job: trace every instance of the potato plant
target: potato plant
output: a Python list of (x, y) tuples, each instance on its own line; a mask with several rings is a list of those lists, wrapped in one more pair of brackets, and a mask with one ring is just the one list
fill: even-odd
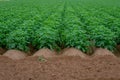
[(96, 0), (10, 0), (9, 2), (5, 2), (1, 1), (0, 4), (0, 47), (10, 49), (16, 49), (24, 51), (30, 50), (29, 49), (28, 45), (32, 45), (36, 49), (46, 48), (55, 49), (63, 49), (67, 47), (72, 47), (77, 48), (83, 51), (84, 52), (88, 52), (91, 46), (92, 47), (99, 47), (106, 48), (110, 50), (114, 50), (115, 46), (120, 44), (120, 11), (119, 0), (103, 0), (105, 1), (100, 0), (94, 1)]
[(85, 30), (82, 30), (79, 26), (76, 26), (72, 27), (68, 29), (64, 30), (63, 35), (64, 35), (63, 38), (64, 42), (65, 40), (64, 44), (65, 42), (65, 47), (74, 47), (83, 51), (84, 52), (88, 52), (89, 50), (90, 42), (87, 35)]
[(6, 47), (9, 49), (18, 49), (24, 51), (28, 51), (29, 50), (28, 46), (29, 42), (29, 37), (27, 32), (20, 29), (16, 30), (11, 32), (10, 33), (6, 38)]
[(32, 43), (37, 49), (45, 48), (54, 49), (57, 47), (56, 42), (58, 39), (58, 34), (57, 30), (54, 29), (48, 26), (43, 26), (45, 27), (42, 27), (39, 29), (35, 31), (35, 35)]
[(91, 39), (94, 43), (96, 47), (100, 47), (109, 49), (110, 50), (114, 50), (116, 45), (115, 39), (116, 39), (115, 33), (113, 32), (109, 29), (103, 26), (96, 26), (90, 31), (90, 35)]

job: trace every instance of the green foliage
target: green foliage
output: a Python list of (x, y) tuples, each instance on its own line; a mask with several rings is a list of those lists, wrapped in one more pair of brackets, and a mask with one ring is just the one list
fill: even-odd
[(119, 44), (120, 44), (120, 20), (119, 22), (120, 19), (111, 18), (113, 19), (110, 18), (108, 19), (107, 19), (105, 24), (107, 28), (108, 27), (110, 30), (111, 28), (111, 31), (115, 33), (116, 37), (116, 43)]
[[(83, 51), (83, 52), (87, 52), (91, 46), (91, 44), (97, 46), (95, 47), (109, 48), (107, 49), (112, 50), (115, 48), (116, 44), (120, 44), (120, 8), (120, 1), (118, 0), (67, 0), (10, 0), (9, 2), (7, 1), (1, 1), (0, 4), (0, 47), (5, 47), (9, 49), (17, 49), (25, 51), (29, 50), (28, 45), (31, 44), (36, 48), (39, 49), (41, 48), (60, 49), (68, 47), (74, 47), (79, 49)], [(94, 42), (93, 44), (90, 42)]]
[(33, 41), (33, 45), (37, 47), (37, 49), (45, 48), (54, 49), (57, 47), (56, 42), (58, 39), (58, 34), (57, 30), (54, 29), (48, 26), (44, 26), (46, 27), (41, 27), (41, 28), (35, 31), (35, 35)]
[(6, 40), (5, 42), (6, 35), (8, 32), (8, 27), (6, 26), (2, 23), (0, 23), (0, 47), (7, 45), (6, 44)]
[(83, 51), (83, 52), (87, 52), (89, 49), (90, 43), (87, 35), (85, 30), (83, 30), (78, 26), (73, 26), (75, 27), (71, 27), (68, 29), (64, 30), (63, 34), (64, 36), (63, 35), (63, 40), (65, 44), (65, 47), (74, 47), (79, 49)]
[(94, 27), (94, 29), (90, 31), (91, 33), (90, 32), (91, 39), (95, 44), (95, 46), (109, 49), (110, 50), (114, 50), (116, 43), (115, 41), (116, 37), (114, 32), (113, 32), (109, 29), (103, 26), (96, 26), (98, 27)]
[(25, 51), (28, 51), (29, 50), (28, 46), (29, 42), (28, 41), (29, 37), (27, 32), (20, 29), (13, 31), (6, 37), (6, 47), (9, 49), (17, 49)]

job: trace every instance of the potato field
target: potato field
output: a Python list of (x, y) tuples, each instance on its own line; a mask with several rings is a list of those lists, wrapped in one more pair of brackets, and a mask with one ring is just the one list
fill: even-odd
[(55, 50), (60, 50), (69, 47), (73, 47), (81, 50), (86, 53), (89, 52), (92, 47), (97, 47), (106, 48), (110, 50), (114, 50), (116, 45), (120, 43), (120, 1), (118, 0), (88, 0), (12, 0), (8, 1), (1, 1), (0, 4), (0, 47), (10, 49), (16, 49), (24, 51), (28, 51), (29, 49), (29, 45), (31, 45), (36, 49), (47, 48)]
[(120, 80), (120, 51), (120, 0), (0, 0), (0, 80)]

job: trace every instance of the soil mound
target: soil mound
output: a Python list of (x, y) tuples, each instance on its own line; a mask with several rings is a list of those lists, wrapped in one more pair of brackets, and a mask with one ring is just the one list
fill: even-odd
[(86, 58), (88, 56), (86, 54), (79, 50), (74, 48), (68, 48), (64, 49), (61, 53), (62, 53), (62, 56), (78, 56), (82, 58)]
[(36, 60), (35, 56), (32, 60), (32, 56), (31, 59), (23, 60), (25, 59), (15, 61), (13, 64), (9, 63), (1, 63), (0, 61), (0, 79), (3, 80), (120, 80), (120, 76), (119, 72), (120, 68), (120, 59), (112, 58), (107, 57), (98, 59), (97, 58), (85, 59), (81, 59), (81, 58), (77, 56), (78, 57), (73, 57), (63, 56), (65, 57), (50, 58), (45, 62), (36, 61)]
[(40, 50), (36, 52), (33, 56), (44, 56), (46, 58), (55, 57), (56, 52), (55, 54), (55, 52), (50, 50), (51, 49), (40, 49)]
[(16, 50), (8, 50), (7, 52), (2, 55), (5, 56), (14, 60), (17, 60), (24, 59), (27, 55), (23, 52)]
[(12, 62), (13, 60), (5, 56), (0, 55), (0, 62), (3, 63)]
[(102, 57), (107, 56), (116, 57), (112, 52), (106, 49), (105, 49), (100, 48), (96, 49), (94, 54), (91, 56), (96, 57)]
[[(120, 73), (119, 75), (120, 67), (120, 60), (119, 58), (115, 58), (107, 56), (101, 58), (97, 58), (81, 59), (80, 57), (72, 56), (67, 56), (51, 58), (48, 58), (46, 62), (43, 62), (37, 61), (37, 57), (28, 57), (24, 59), (20, 60), (10, 60), (12, 62), (8, 62), (8, 61), (10, 59), (3, 56), (1, 56), (0, 59), (0, 80), (120, 80)], [(9, 59), (7, 60), (5, 59)]]

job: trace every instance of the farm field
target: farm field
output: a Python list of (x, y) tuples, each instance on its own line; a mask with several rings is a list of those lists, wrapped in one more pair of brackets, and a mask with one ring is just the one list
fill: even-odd
[(120, 0), (0, 0), (0, 80), (120, 80), (120, 75), (119, 71), (120, 69), (120, 58), (119, 60), (120, 52)]
[(54, 50), (58, 50), (58, 51), (65, 48), (72, 47), (79, 49), (85, 53), (89, 53), (92, 49), (93, 47), (97, 47), (106, 48), (112, 51), (115, 49), (116, 45), (120, 43), (120, 15), (119, 10), (120, 12), (119, 0), (113, 0), (115, 1), (109, 0), (104, 0), (106, 1), (98, 0), (97, 1), (91, 0), (61, 0), (49, 0), (51, 1), (45, 0), (15, 0), (12, 0), (8, 1), (1, 1), (0, 4), (0, 47), (7, 49), (15, 49), (25, 51), (29, 51), (30, 49), (30, 45), (36, 49), (37, 50), (41, 49), (42, 48), (48, 48)]

